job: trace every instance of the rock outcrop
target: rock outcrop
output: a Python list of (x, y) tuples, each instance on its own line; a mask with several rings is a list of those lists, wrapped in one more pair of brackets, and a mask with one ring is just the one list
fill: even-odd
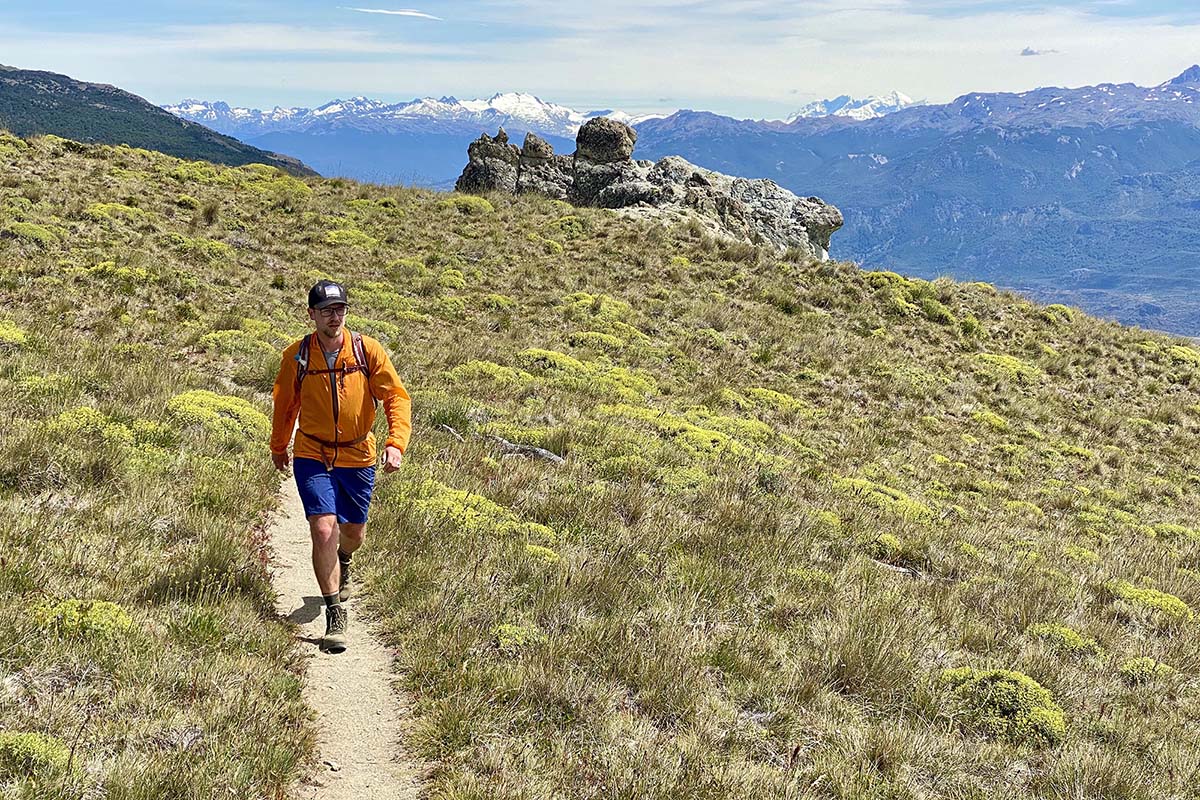
[(573, 156), (556, 155), (548, 143), (529, 132), (521, 149), (509, 143), (502, 127), (495, 138), (484, 134), (468, 147), (469, 162), (455, 186), (459, 191), (474, 193), (497, 191), (512, 193), (536, 192), (580, 206), (611, 208), (627, 215), (669, 220), (697, 219), (715, 233), (740, 240), (808, 251), (816, 259), (828, 257), (831, 236), (844, 222), (838, 209), (815, 197), (801, 198), (768, 179), (744, 179), (704, 169), (674, 155), (655, 162), (632, 159), (637, 134), (631, 126), (603, 116), (588, 121), (579, 130)]
[(555, 199), (564, 200), (568, 197), (571, 186), (571, 157), (554, 153), (552, 146), (530, 131), (526, 136), (518, 161), (517, 192), (537, 192)]
[(460, 191), (474, 193), (489, 191), (501, 191), (515, 194), (518, 187), (518, 168), (521, 150), (508, 142), (507, 134), (501, 126), (494, 138), (484, 134), (468, 146), (469, 163), (456, 183), (456, 188)]

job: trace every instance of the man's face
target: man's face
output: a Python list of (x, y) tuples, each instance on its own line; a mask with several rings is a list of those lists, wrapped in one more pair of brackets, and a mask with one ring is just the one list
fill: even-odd
[(336, 304), (320, 309), (308, 308), (308, 314), (315, 324), (317, 331), (323, 336), (330, 338), (337, 337), (341, 333), (348, 308), (345, 304)]

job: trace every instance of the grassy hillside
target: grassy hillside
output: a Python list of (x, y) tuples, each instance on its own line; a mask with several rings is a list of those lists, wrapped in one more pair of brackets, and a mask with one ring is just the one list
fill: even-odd
[[(685, 227), (666, 229), (535, 197), (480, 199), (188, 163), (129, 148), (81, 147), (46, 137), (0, 142), (1, 402), (9, 419), (0, 492), (13, 523), (0, 533), (0, 777), (13, 797), (78, 797), (99, 783), (110, 797), (274, 797), (306, 764), (309, 736), (298, 701), (296, 655), (269, 612), (258, 532), (273, 489), (260, 418), (239, 401), (265, 412), (280, 347), (304, 330), (303, 291), (320, 276), (347, 281), (355, 308), (348, 325), (382, 339), (414, 395), (415, 433), (404, 471), (381, 480), (360, 571), (416, 706), (411, 745), (434, 766), (428, 793), (436, 798), (1200, 798), (1195, 604), (1200, 601), (1199, 352), (1187, 344), (971, 284), (917, 281), (838, 263), (798, 264)], [(4, 744), (18, 733), (38, 733), (44, 765), (22, 783)], [(495, 437), (560, 453), (567, 465), (505, 454)], [(61, 602), (112, 601), (81, 616)]]
[(24, 70), (0, 65), (0, 127), (22, 136), (53, 134), (81, 142), (119, 144), (152, 149), (183, 158), (200, 159), (230, 165), (261, 163), (277, 166), (297, 175), (316, 174), (296, 158), (264, 151), (195, 123), (181, 119), (135, 95), (111, 86), (77, 81), (67, 76), (44, 71)]

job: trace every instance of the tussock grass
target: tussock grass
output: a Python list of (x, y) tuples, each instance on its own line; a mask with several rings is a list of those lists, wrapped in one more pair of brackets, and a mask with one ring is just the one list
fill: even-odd
[[(0, 586), (0, 666), (40, 701), (0, 692), (1, 728), (74, 742), (82, 771), (44, 779), (63, 797), (84, 781), (109, 785), (111, 796), (181, 796), (170, 776), (189, 775), (188, 785), (267, 797), (302, 767), (307, 746), (287, 635), (270, 621), (254, 529), (274, 485), (248, 406), (185, 392), (204, 389), (267, 410), (273, 353), (303, 330), (302, 297), (313, 280), (332, 276), (349, 284), (358, 328), (383, 338), (414, 395), (416, 432), (404, 472), (381, 480), (361, 572), (416, 705), (412, 744), (434, 763), (432, 797), (1187, 798), (1196, 780), (1197, 673), (1194, 608), (1200, 598), (1198, 361), (1189, 343), (1034, 304), (984, 285), (921, 281), (718, 242), (693, 225), (669, 229), (533, 197), (466, 198), (182, 162), (118, 147), (80, 155), (49, 139), (3, 152), (14, 185), (0, 178), (0, 225), (39, 224), (53, 237), (0, 237), (6, 315), (0, 322), (2, 406), (13, 420), (0, 486), (12, 520)], [(43, 597), (117, 602), (132, 617), (127, 646), (37, 633), (22, 609)], [(1052, 714), (1049, 723), (989, 707), (992, 683)], [(566, 466), (504, 454), (487, 434), (565, 455)]]

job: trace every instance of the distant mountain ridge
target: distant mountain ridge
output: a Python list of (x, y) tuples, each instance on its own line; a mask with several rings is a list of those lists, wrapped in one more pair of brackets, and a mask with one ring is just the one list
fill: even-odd
[(83, 142), (127, 145), (163, 152), (174, 156), (231, 165), (262, 163), (276, 166), (298, 175), (316, 174), (300, 160), (265, 151), (166, 112), (138, 96), (109, 85), (83, 82), (62, 74), (0, 66), (0, 127), (20, 136), (52, 134)]
[(593, 117), (608, 116), (630, 124), (666, 115), (635, 115), (613, 110), (583, 112), (549, 102), (527, 92), (495, 93), (487, 99), (460, 100), (452, 96), (417, 98), (409, 102), (389, 103), (360, 96), (346, 100), (336, 99), (314, 109), (276, 107), (270, 111), (230, 106), (226, 103), (188, 99), (174, 105), (164, 106), (166, 111), (234, 136), (252, 137), (269, 133), (341, 129), (354, 129), (366, 132), (413, 132), (446, 133), (469, 129), (474, 137), (481, 131), (503, 126), (535, 131), (544, 135), (573, 138), (582, 124)]
[(786, 122), (793, 122), (799, 119), (832, 116), (842, 116), (860, 120), (878, 118), (913, 105), (921, 105), (925, 101), (916, 101), (896, 90), (886, 95), (861, 98), (854, 98), (848, 95), (841, 95), (835, 98), (816, 101), (807, 104), (786, 119)]
[(835, 256), (925, 277), (947, 274), (964, 279), (981, 279), (1026, 291), (1045, 301), (1067, 302), (1130, 324), (1200, 335), (1200, 67), (1195, 66), (1154, 87), (1110, 83), (1069, 89), (1050, 87), (1017, 93), (969, 93), (943, 105), (912, 106), (876, 119), (858, 120), (843, 116), (797, 119), (790, 123), (744, 121), (702, 112), (683, 112), (638, 124), (639, 157), (652, 159), (671, 154), (720, 172), (773, 179), (797, 193), (818, 195), (842, 209), (847, 222), (834, 241)]
[[(1022, 92), (969, 92), (943, 104), (875, 103), (841, 97), (799, 111), (788, 120), (743, 120), (704, 111), (681, 110), (658, 118), (628, 119), (639, 133), (635, 158), (656, 159), (676, 154), (704, 168), (749, 178), (771, 178), (800, 196), (817, 195), (841, 208), (847, 221), (833, 241), (832, 256), (927, 277), (948, 274), (964, 279), (984, 279), (1136, 325), (1200, 335), (1200, 65), (1155, 86), (1113, 83), (1073, 88), (1045, 87)], [(392, 106), (358, 97), (314, 109), (253, 112), (214, 103), (193, 103), (178, 110), (186, 115), (211, 114), (205, 125), (279, 127), (247, 138), (258, 147), (295, 154), (322, 171), (379, 182), (415, 183), (449, 189), (461, 168), (463, 149), (481, 133), (503, 126), (516, 143), (529, 130), (545, 137), (559, 153), (572, 151), (575, 126), (596, 112), (578, 112), (528, 95), (508, 94), (477, 102), (430, 98)], [(882, 116), (856, 118), (886, 109)]]

